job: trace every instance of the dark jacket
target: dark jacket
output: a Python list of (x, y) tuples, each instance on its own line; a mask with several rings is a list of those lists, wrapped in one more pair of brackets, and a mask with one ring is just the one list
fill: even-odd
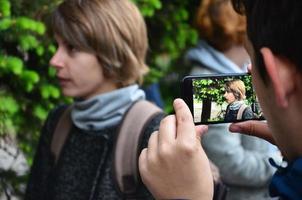
[(293, 200), (301, 200), (302, 198), (302, 158), (299, 158), (294, 161), (293, 162), (288, 164), (287, 167), (283, 167), (279, 166), (273, 162), (271, 163), (278, 168), (277, 172), (274, 175), (270, 184), (269, 190), (272, 197), (280, 197), (280, 199)]
[[(227, 106), (225, 117), (224, 120), (226, 122), (232, 122), (237, 120), (238, 112), (240, 108), (240, 107), (237, 109), (230, 109), (230, 105)], [(242, 114), (242, 115), (241, 119), (243, 120), (252, 119), (254, 118), (254, 114), (250, 106), (247, 106), (244, 110)]]
[[(60, 107), (54, 111), (51, 112), (42, 130), (42, 132), (29, 179), (25, 199), (48, 200), (65, 200), (70, 199), (74, 200), (103, 199), (123, 199), (117, 190), (112, 175), (112, 163), (114, 136), (118, 129), (118, 125), (114, 127), (102, 130), (102, 134), (91, 133), (79, 129), (73, 126), (62, 149), (60, 156), (56, 165), (54, 165), (54, 157), (50, 151), (50, 147), (54, 130), (57, 122), (64, 108)], [(163, 118), (163, 113), (153, 118), (146, 128), (141, 148), (146, 147), (150, 134), (155, 130), (157, 130), (161, 119)], [(149, 192), (141, 184), (138, 191), (136, 199), (153, 199)]]

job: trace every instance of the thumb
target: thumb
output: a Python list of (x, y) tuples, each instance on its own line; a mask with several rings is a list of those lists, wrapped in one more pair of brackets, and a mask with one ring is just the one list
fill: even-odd
[(238, 123), (234, 123), (230, 125), (229, 130), (232, 132), (236, 132), (248, 135), (250, 135), (258, 137), (264, 139), (273, 144), (275, 144), (275, 140), (274, 139), (271, 131), (268, 126), (266, 122), (257, 121), (249, 120), (251, 121), (247, 121)]
[(208, 130), (208, 126), (206, 125), (197, 125), (199, 126), (195, 126), (196, 136), (201, 142), (202, 135), (203, 136)]
[(177, 134), (176, 138), (178, 138), (184, 141), (193, 141), (196, 139), (196, 135), (193, 118), (189, 108), (188, 107), (185, 102), (181, 99), (175, 99), (173, 104), (175, 112), (177, 128)]

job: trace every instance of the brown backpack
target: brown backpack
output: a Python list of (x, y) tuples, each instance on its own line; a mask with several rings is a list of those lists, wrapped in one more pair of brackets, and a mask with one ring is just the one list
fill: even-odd
[[(134, 103), (128, 111), (124, 117), (116, 138), (114, 146), (114, 157), (113, 161), (114, 177), (117, 187), (124, 197), (128, 197), (135, 196), (136, 191), (140, 181), (139, 178), (138, 165), (139, 149), (144, 130), (152, 118), (156, 115), (163, 112), (162, 110), (152, 103), (145, 100), (141, 100)], [(69, 106), (63, 113), (60, 118), (54, 132), (53, 138), (51, 144), (51, 150), (55, 157), (55, 162), (57, 162), (60, 155), (61, 150), (70, 131), (72, 124), (70, 116), (72, 106)]]

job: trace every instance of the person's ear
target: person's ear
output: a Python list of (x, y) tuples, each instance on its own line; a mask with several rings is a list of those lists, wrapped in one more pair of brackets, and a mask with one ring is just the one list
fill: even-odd
[(265, 67), (269, 78), (271, 81), (272, 86), (275, 94), (276, 100), (277, 105), (278, 105), (283, 108), (287, 107), (289, 102), (289, 98), (293, 91), (295, 87), (295, 69), (289, 61), (285, 59), (275, 55), (269, 48), (264, 47), (260, 49), (263, 58)]

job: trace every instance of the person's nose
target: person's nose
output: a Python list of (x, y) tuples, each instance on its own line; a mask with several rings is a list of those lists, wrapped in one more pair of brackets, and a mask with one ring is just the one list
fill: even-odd
[(57, 69), (64, 67), (64, 56), (60, 49), (61, 48), (58, 48), (55, 53), (50, 60), (50, 65)]

